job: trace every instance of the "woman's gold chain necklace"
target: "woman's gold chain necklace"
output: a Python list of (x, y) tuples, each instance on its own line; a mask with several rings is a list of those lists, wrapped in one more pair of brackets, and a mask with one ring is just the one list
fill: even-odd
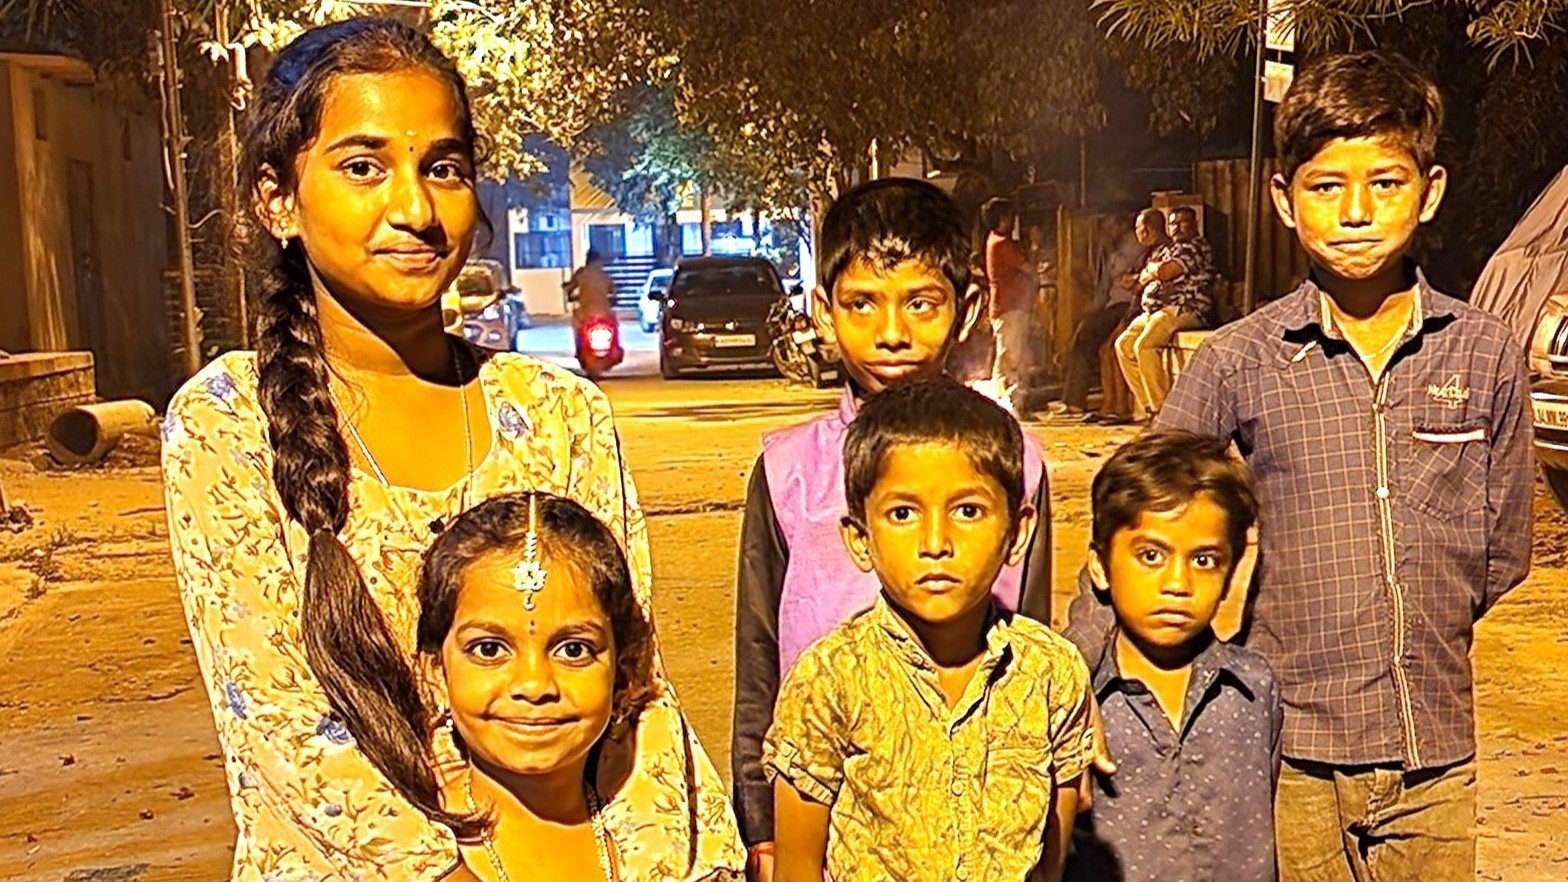
[[(474, 471), (473, 442), (465, 378), (457, 345), (449, 340), (449, 346), (453, 359), (461, 410), (464, 435), (465, 462), (466, 470), (459, 496), (459, 512), (466, 510), (468, 494)], [(364, 459), (383, 486), (390, 487), (391, 483), (345, 410), (338, 404), (336, 395), (329, 386), (329, 392), (342, 417), (341, 422), (355, 442)], [(444, 527), (443, 520), (439, 518), (430, 525), (432, 532), (440, 533)], [(403, 513), (406, 520), (408, 515), (405, 509)]]
[[(606, 882), (617, 882), (611, 857), (611, 840), (603, 816), (603, 807), (593, 786), (584, 780), (584, 790), (594, 834), (600, 867)], [(495, 848), (493, 832), (486, 832), (483, 838), (485, 851), (501, 882), (512, 882)], [(464, 779), (469, 813), (478, 813), (472, 789), (472, 771)]]

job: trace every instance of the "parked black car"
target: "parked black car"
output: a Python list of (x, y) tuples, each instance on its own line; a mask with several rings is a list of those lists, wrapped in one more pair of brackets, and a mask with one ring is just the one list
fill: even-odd
[(761, 258), (700, 258), (680, 261), (667, 291), (660, 295), (664, 301), (660, 322), (660, 369), (664, 378), (675, 378), (687, 372), (719, 370), (774, 372), (768, 316), (775, 303), (785, 295), (779, 275), (769, 261)]

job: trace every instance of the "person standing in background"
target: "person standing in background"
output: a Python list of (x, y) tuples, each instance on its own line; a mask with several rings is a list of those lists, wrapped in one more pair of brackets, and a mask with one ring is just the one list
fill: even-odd
[(985, 249), (985, 266), (990, 285), (990, 317), (995, 333), (995, 357), (992, 374), (996, 400), (1011, 412), (1018, 413), (1026, 400), (1033, 298), (1035, 279), (1028, 256), (1012, 236), (1018, 218), (1011, 201), (1004, 198), (995, 198), (986, 203), (981, 212), (988, 231)]

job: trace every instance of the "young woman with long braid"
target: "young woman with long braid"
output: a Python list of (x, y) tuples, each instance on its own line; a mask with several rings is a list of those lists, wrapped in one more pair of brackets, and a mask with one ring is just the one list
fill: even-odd
[[(466, 878), (452, 830), (472, 833), (442, 787), (435, 764), (460, 761), (449, 737), (417, 752), (388, 734), (441, 699), (395, 705), (365, 699), (366, 681), (415, 677), (390, 691), (399, 695), (432, 694), (428, 673), (410, 665), (419, 613), (416, 586), (420, 556), (450, 519), (492, 495), (533, 489), (575, 500), (609, 528), (626, 552), (636, 601), (650, 610), (647, 534), (603, 393), (568, 372), (520, 355), (482, 353), (444, 333), (438, 299), (465, 262), (481, 217), (475, 190), (476, 139), (463, 81), (451, 63), (416, 30), (386, 19), (357, 19), (308, 31), (278, 55), (250, 112), (244, 169), (268, 269), (257, 311), (257, 351), (221, 356), (186, 384), (171, 403), (164, 431), (165, 484), (175, 567), (198, 659), (212, 702), (238, 829), (233, 879), (426, 880)], [(621, 745), (605, 744), (593, 784), (612, 807), (618, 799), (651, 800), (688, 819), (682, 835), (635, 825), (609, 830), (629, 871), (648, 856), (680, 850), (682, 874), (698, 878), (739, 849), (725, 794), (711, 763), (689, 734), (666, 681), (655, 676), (664, 701), (650, 702)], [(674, 750), (686, 772), (676, 780), (656, 776)]]

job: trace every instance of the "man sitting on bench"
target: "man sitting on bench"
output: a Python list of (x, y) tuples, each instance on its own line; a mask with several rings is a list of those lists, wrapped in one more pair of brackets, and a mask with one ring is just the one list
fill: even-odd
[(1212, 311), (1211, 287), (1215, 271), (1197, 235), (1196, 211), (1185, 206), (1172, 211), (1172, 218), (1181, 236), (1174, 239), (1167, 234), (1164, 215), (1155, 208), (1139, 213), (1135, 228), (1140, 241), (1150, 248), (1150, 256), (1138, 279), (1142, 287), (1140, 312), (1115, 342), (1118, 359), (1135, 401), (1136, 415), (1150, 421), (1168, 396), (1172, 380), (1160, 356), (1160, 348), (1166, 346), (1177, 332), (1203, 326)]

